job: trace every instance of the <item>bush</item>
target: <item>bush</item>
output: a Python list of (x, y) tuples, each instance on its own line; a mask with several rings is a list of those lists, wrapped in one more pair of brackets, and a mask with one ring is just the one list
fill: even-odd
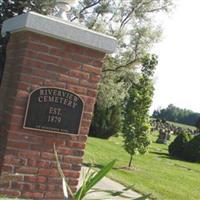
[(121, 131), (123, 123), (123, 120), (122, 107), (118, 105), (110, 107), (111, 108), (103, 108), (97, 105), (95, 105), (94, 115), (93, 118), (89, 133), (90, 136), (106, 139), (116, 134)]
[(183, 151), (184, 160), (194, 162), (200, 162), (200, 134), (196, 136), (193, 139), (185, 145), (184, 152)]
[(191, 134), (187, 133), (183, 131), (174, 139), (174, 140), (169, 146), (169, 154), (174, 157), (181, 158), (181, 159), (183, 158), (183, 154), (185, 146), (192, 138)]

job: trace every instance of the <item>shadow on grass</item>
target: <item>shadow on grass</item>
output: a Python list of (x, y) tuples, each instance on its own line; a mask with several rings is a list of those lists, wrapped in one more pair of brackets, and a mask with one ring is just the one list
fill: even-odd
[[(90, 168), (95, 168), (100, 169), (104, 167), (106, 165), (103, 165), (95, 163), (83, 163), (83, 166)], [(125, 167), (114, 167), (111, 169), (116, 170), (125, 169)]]
[(164, 158), (168, 158), (171, 159), (171, 158), (168, 153), (158, 152), (154, 151), (150, 151), (149, 153), (158, 155)]
[[(159, 158), (168, 159), (174, 161), (182, 161), (192, 163), (194, 162), (185, 161), (185, 160), (174, 157), (171, 157), (168, 153), (153, 151), (151, 151), (148, 153), (158, 155)], [(96, 163), (83, 163), (83, 167), (84, 166), (91, 168), (89, 167), (100, 169), (104, 167), (105, 165), (100, 164)], [(181, 169), (186, 169), (184, 170), (192, 171), (200, 173), (200, 170), (194, 169), (191, 168), (180, 164), (174, 163), (173, 165)], [(114, 167), (111, 169), (116, 170), (122, 170), (131, 171), (135, 171), (135, 169), (133, 169), (131, 170), (125, 167)]]
[(83, 167), (84, 166), (91, 168), (89, 167), (96, 168), (100, 169), (104, 167), (104, 165), (92, 163), (83, 163)]
[[(172, 157), (167, 153), (160, 152), (150, 151), (150, 153), (154, 154), (159, 155), (160, 158), (165, 158), (171, 160), (178, 161), (182, 161), (190, 163), (195, 163), (193, 162), (186, 161), (184, 160), (176, 157)], [(174, 163), (174, 167), (175, 166), (179, 168), (185, 169), (185, 170), (197, 172), (198, 172), (199, 174), (200, 170), (193, 169), (186, 166), (180, 164)]]
[(170, 156), (168, 153), (161, 152), (151, 151), (149, 153), (158, 155), (160, 157), (158, 158), (163, 158), (172, 160), (177, 161), (183, 161), (188, 162), (179, 158)]

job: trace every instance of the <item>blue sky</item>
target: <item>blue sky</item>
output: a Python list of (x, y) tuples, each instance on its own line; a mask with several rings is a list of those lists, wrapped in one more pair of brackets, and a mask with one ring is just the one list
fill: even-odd
[(155, 48), (154, 51), (159, 57), (159, 64), (158, 64), (155, 76), (155, 93), (152, 106), (151, 111), (159, 107), (167, 107), (167, 105), (171, 103), (181, 108), (185, 108), (190, 109), (197, 112), (200, 112), (200, 0), (177, 0), (177, 6), (173, 14), (169, 18), (165, 20), (164, 28), (163, 39)]

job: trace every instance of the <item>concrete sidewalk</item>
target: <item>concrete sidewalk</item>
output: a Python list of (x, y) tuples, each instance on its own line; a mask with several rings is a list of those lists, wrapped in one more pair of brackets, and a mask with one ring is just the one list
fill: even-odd
[[(122, 185), (106, 177), (104, 177), (98, 184), (93, 187), (102, 190), (112, 190), (118, 192), (118, 191), (122, 191), (125, 187)], [(107, 193), (103, 192), (94, 192), (87, 195), (87, 199), (91, 199), (93, 200), (97, 199), (106, 200), (124, 200), (127, 199), (123, 197), (119, 197), (113, 196), (115, 197), (110, 197)], [(129, 190), (123, 193), (123, 194), (132, 198), (132, 199), (137, 198), (142, 196), (138, 193), (131, 190)], [(82, 167), (82, 171), (81, 176), (80, 183), (82, 182), (82, 178), (84, 173), (85, 172), (89, 169), (86, 167)]]

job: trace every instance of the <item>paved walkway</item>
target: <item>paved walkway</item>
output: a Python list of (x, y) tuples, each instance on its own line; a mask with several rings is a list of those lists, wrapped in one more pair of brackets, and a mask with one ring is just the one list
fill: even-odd
[[(103, 190), (107, 190), (122, 191), (125, 187), (122, 185), (106, 177), (105, 177), (93, 188), (95, 188)], [(105, 200), (124, 200), (127, 198), (119, 197), (109, 197), (109, 195), (107, 193), (103, 192), (94, 192), (87, 195), (88, 200), (89, 199), (93, 199), (92, 200), (98, 199)], [(140, 197), (141, 195), (131, 190), (129, 190), (124, 193), (123, 194), (132, 198), (132, 199)], [(84, 167), (82, 167), (82, 173), (80, 174), (83, 174), (83, 171), (87, 171), (88, 168)], [(81, 176), (82, 178), (82, 175)]]

